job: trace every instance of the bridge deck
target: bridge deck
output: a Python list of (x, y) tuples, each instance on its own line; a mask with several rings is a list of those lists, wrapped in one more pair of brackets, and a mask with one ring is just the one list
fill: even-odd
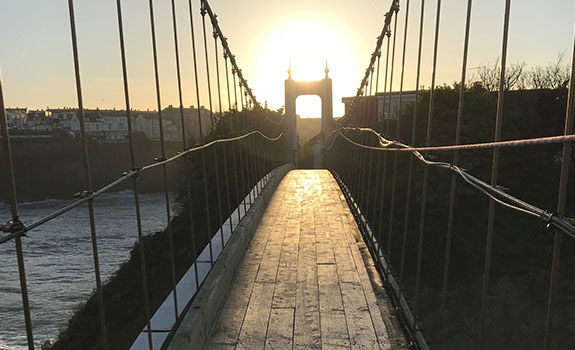
[(391, 316), (391, 309), (381, 286), (381, 282), (341, 191), (330, 173), (324, 170), (296, 170), (287, 174), (277, 189), (248, 249), (209, 341), (208, 349), (340, 349), (394, 349), (405, 348), (405, 341), (396, 320)]

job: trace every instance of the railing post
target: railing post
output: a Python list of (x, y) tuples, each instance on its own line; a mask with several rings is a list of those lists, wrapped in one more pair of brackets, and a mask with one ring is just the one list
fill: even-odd
[[(12, 218), (11, 224), (20, 226), (16, 187), (13, 163), (10, 139), (7, 122), (3, 93), (3, 83), (1, 73), (0, 76), (0, 124), (2, 133), (5, 167), (7, 174), (9, 187), (10, 203)], [(25, 323), (28, 346), (29, 350), (34, 350), (34, 341), (29, 300), (24, 257), (23, 253), (21, 235), (15, 236), (15, 242), (19, 275), (21, 295), (22, 299)]]
[[(219, 173), (218, 158), (218, 151), (217, 153), (218, 144), (213, 144), (215, 170), (215, 174), (217, 191), (219, 222), (221, 239), (222, 249), (223, 250), (225, 244), (223, 231), (224, 217), (222, 208), (221, 187), (221, 183)], [(215, 55), (216, 78), (218, 95), (219, 117), (218, 123), (221, 122), (223, 115), (222, 108), (221, 89), (220, 76), (219, 65), (218, 42), (218, 36), (213, 20), (212, 21)], [(208, 96), (211, 96), (211, 92), (209, 92)], [(214, 135), (214, 139), (218, 137)], [(210, 104), (210, 110), (212, 107)]]
[[(433, 53), (432, 76), (429, 98), (429, 106), (426, 139), (426, 146), (431, 146), (432, 131), (432, 127), (434, 112), (434, 96), (436, 79), (437, 59), (441, 13), (441, 0), (438, 0), (437, 3), (435, 24), (434, 47)], [(415, 292), (417, 297), (420, 283), (423, 248), (423, 241), (425, 230), (426, 209), (427, 201), (427, 194), (429, 179), (429, 165), (424, 164), (423, 185), (422, 191), (419, 229), (418, 250), (416, 277), (416, 288)], [(429, 152), (425, 152), (425, 156), (429, 156)]]
[[(405, 67), (405, 63), (407, 43), (409, 18), (410, 1), (406, 0), (405, 22), (403, 40), (402, 57), (400, 79), (400, 85), (395, 130), (395, 140), (400, 141), (401, 114), (401, 110), (403, 94)], [(393, 234), (393, 230), (396, 196), (396, 188), (397, 172), (399, 152), (394, 152), (392, 180), (391, 204), (390, 208), (389, 225), (389, 249), (392, 250), (391, 246), (391, 242)], [(401, 271), (403, 270), (403, 259), (404, 259), (406, 236), (403, 236), (402, 245), (399, 283), (402, 284), (403, 282)], [(395, 36), (394, 38), (394, 47), (395, 45)], [(391, 264), (391, 257), (389, 262)], [(400, 294), (402, 291), (400, 287)], [(401, 293), (399, 297), (401, 300)], [(391, 103), (390, 105), (390, 111), (391, 109)]]
[[(451, 246), (456, 197), (457, 183), (457, 175), (453, 174), (451, 180), (450, 200), (449, 205), (448, 223), (446, 239), (443, 275), (441, 295), (439, 341), (440, 350), (444, 344), (444, 333), (445, 311), (447, 300), (447, 287), (449, 275), (449, 271), (451, 251)], [(462, 67), (460, 85), (458, 109), (455, 140), (455, 145), (459, 145), (461, 141), (461, 131), (463, 119), (464, 105), (464, 100), (466, 88), (466, 80), (467, 64), (469, 41), (472, 7), (472, 0), (468, 0), (463, 50)], [(453, 158), (453, 164), (459, 164), (459, 151), (455, 150)]]
[[(484, 341), (485, 337), (485, 317), (487, 310), (489, 282), (490, 276), (491, 263), (492, 241), (494, 229), (495, 213), (495, 201), (490, 199), (488, 219), (484, 267), (481, 306), (479, 325), (479, 349), (483, 349), (485, 345)], [(500, 78), (499, 83), (499, 89), (497, 107), (495, 134), (494, 141), (500, 141), (501, 139), (503, 108), (505, 89), (507, 53), (511, 0), (506, 0), (504, 20)], [(496, 147), (493, 153), (493, 157), (491, 177), (491, 185), (496, 187), (498, 179), (500, 154), (500, 148)]]
[[(551, 349), (552, 345), (552, 335), (553, 321), (556, 303), (557, 286), (559, 277), (561, 250), (563, 233), (555, 230), (554, 239), (554, 245), (549, 293), (546, 320), (545, 332), (544, 349)], [(565, 213), (570, 164), (571, 160), (571, 150), (572, 144), (568, 143), (563, 143), (562, 160), (558, 202), (558, 215), (562, 217)], [(575, 41), (573, 47), (571, 70), (569, 84), (568, 97), (565, 121), (564, 135), (569, 135), (573, 133), (573, 127), (575, 115)]]
[[(77, 41), (75, 16), (73, 0), (69, 0), (68, 4), (73, 54), (76, 88), (78, 104), (78, 109), (82, 141), (83, 159), (86, 185), (88, 194), (93, 193), (90, 164), (86, 131), (85, 124), (83, 97), (80, 74), (79, 57)], [(102, 290), (97, 241), (93, 203), (93, 199), (89, 199), (88, 205), (90, 232), (96, 283), (96, 291), (98, 303), (99, 313), (101, 344), (104, 349), (108, 349), (107, 333), (105, 315), (104, 303)]]
[[(157, 51), (157, 47), (155, 21), (154, 8), (153, 0), (149, 0), (150, 29), (151, 29), (152, 48), (154, 67), (155, 87), (158, 112), (159, 131), (160, 135), (161, 156), (161, 160), (165, 160), (166, 156), (163, 123), (161, 97), (160, 85), (159, 66)], [(171, 277), (173, 296), (175, 318), (177, 319), (179, 314), (178, 307), (176, 284), (175, 256), (174, 252), (173, 231), (171, 220), (171, 215), (167, 166), (166, 164), (162, 164), (163, 179), (164, 195), (166, 211), (168, 238), (168, 244), (170, 263)]]
[[(421, 74), (421, 65), (422, 49), (424, 29), (425, 7), (425, 0), (421, 0), (421, 5), (419, 27), (418, 52), (417, 57), (416, 82), (415, 87), (415, 100), (413, 114), (411, 141), (411, 145), (416, 145), (416, 136), (417, 126), (418, 108), (419, 86)], [(409, 163), (406, 196), (404, 224), (404, 235), (407, 235), (408, 225), (410, 219), (411, 197), (413, 174), (413, 157), (409, 156)], [(413, 301), (414, 308), (417, 309), (419, 280), (421, 261), (423, 235), (419, 234), (418, 242), (416, 266), (417, 271), (415, 278), (414, 294)], [(416, 329), (416, 320), (414, 316), (412, 329)]]
[[(140, 270), (141, 276), (144, 316), (146, 320), (147, 337), (149, 350), (153, 350), (151, 323), (151, 315), (147, 275), (145, 253), (139, 196), (138, 182), (137, 177), (133, 177), (132, 184), (134, 195), (134, 199), (138, 237), (138, 246)], [(126, 119), (128, 130), (131, 169), (135, 171), (136, 167), (133, 134), (131, 108), (128, 82), (126, 54), (124, 38), (123, 18), (122, 11), (121, 0), (117, 0), (117, 12), (121, 59), (124, 94), (126, 109)], [(196, 271), (196, 280), (197, 278), (197, 269)]]

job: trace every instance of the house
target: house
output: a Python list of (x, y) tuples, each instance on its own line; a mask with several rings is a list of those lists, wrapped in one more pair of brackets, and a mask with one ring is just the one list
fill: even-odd
[[(184, 123), (186, 130), (186, 137), (194, 139), (192, 143), (199, 143), (200, 139), (200, 119), (201, 123), (202, 135), (204, 139), (209, 135), (212, 130), (212, 118), (214, 118), (214, 123), (216, 123), (218, 118), (216, 114), (213, 114), (202, 106), (198, 109), (191, 105), (189, 108), (183, 108)], [(163, 119), (171, 121), (172, 125), (176, 125), (180, 133), (178, 140), (181, 140), (181, 118), (182, 114), (180, 108), (169, 105), (168, 107), (162, 110)]]
[(24, 125), (25, 128), (31, 130), (42, 132), (52, 132), (53, 128), (53, 123), (51, 119), (44, 110), (29, 110), (27, 114), (26, 121)]
[(6, 108), (6, 113), (8, 128), (11, 129), (19, 129), (23, 128), (26, 122), (27, 116), (27, 108)]
[[(128, 137), (128, 129), (125, 111), (103, 110), (84, 110), (84, 124), (87, 137), (91, 138), (103, 143), (120, 143), (125, 141)], [(81, 127), (78, 112), (76, 109), (67, 124), (67, 118), (60, 122), (64, 125), (68, 124), (70, 130), (76, 137), (80, 137), (81, 133)], [(64, 118), (72, 114), (67, 114)]]

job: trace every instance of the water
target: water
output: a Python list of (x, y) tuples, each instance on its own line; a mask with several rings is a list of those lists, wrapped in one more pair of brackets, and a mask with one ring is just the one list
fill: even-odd
[[(55, 339), (60, 329), (64, 326), (76, 307), (90, 295), (95, 287), (95, 278), (87, 206), (82, 206), (30, 233), (23, 240), (23, 246), (28, 282), (34, 337), (37, 346), (49, 339)], [(137, 230), (133, 196), (131, 191), (103, 194), (95, 200), (95, 211), (101, 272), (104, 280), (110, 277), (120, 264), (128, 259), (130, 251), (137, 239)], [(14, 242), (8, 242), (0, 246), (0, 350), (27, 350), (25, 329), (16, 256)], [(146, 235), (163, 229), (167, 222), (163, 194), (143, 194), (141, 198), (142, 226)], [(67, 205), (71, 201), (55, 200), (47, 200), (38, 202), (23, 203), (20, 207), (20, 218), (25, 223), (29, 223)], [(9, 205), (0, 204), (0, 220), (7, 221), (11, 218)]]

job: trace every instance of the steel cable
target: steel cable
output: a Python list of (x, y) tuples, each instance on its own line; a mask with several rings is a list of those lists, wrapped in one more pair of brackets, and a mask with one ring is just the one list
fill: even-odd
[(276, 137), (269, 137), (256, 130), (237, 137), (216, 140), (201, 146), (194, 147), (164, 160), (135, 169), (124, 172), (121, 177), (90, 193), (86, 191), (80, 194), (81, 198), (66, 206), (28, 225), (23, 226), (16, 230), (2, 230), (9, 235), (0, 238), (0, 245), (16, 237), (20, 237), (24, 235), (28, 232), (39, 227), (48, 222), (94, 199), (107, 192), (118, 185), (128, 180), (138, 176), (142, 173), (163, 165), (170, 163), (191, 153), (203, 150), (215, 144), (222, 143), (226, 143), (243, 140), (252, 135), (258, 135), (269, 141), (277, 141), (283, 137), (283, 133)]
[[(151, 323), (151, 312), (146, 265), (146, 257), (144, 243), (141, 210), (137, 177), (132, 177), (132, 187), (134, 195), (134, 201), (137, 226), (139, 259), (142, 286), (142, 294), (144, 314), (146, 322), (148, 349), (153, 350)], [(117, 0), (117, 6), (118, 28), (120, 47), (122, 71), (124, 94), (126, 109), (126, 122), (127, 122), (131, 169), (136, 169), (136, 163), (131, 110), (128, 75), (127, 70), (127, 64), (124, 35), (124, 30), (122, 9), (121, 0)]]
[[(411, 151), (414, 156), (424, 164), (449, 170), (459, 175), (464, 180), (471, 185), (480, 187), (483, 193), (487, 195), (495, 201), (512, 209), (527, 213), (543, 220), (548, 224), (555, 227), (575, 239), (575, 226), (570, 223), (572, 219), (561, 217), (545, 210), (539, 208), (520, 199), (506, 193), (497, 187), (497, 185), (491, 185), (477, 178), (458, 166), (447, 162), (441, 162), (431, 161), (427, 159), (418, 151)], [(351, 144), (362, 149), (382, 151), (387, 147), (393, 144), (400, 147), (408, 148), (410, 147), (399, 142), (393, 142), (386, 139), (373, 130), (364, 128), (352, 128), (348, 127), (338, 129), (334, 131), (345, 140)], [(350, 130), (369, 131), (378, 134), (380, 146), (378, 147), (364, 145), (353, 140), (344, 134), (342, 130)]]

